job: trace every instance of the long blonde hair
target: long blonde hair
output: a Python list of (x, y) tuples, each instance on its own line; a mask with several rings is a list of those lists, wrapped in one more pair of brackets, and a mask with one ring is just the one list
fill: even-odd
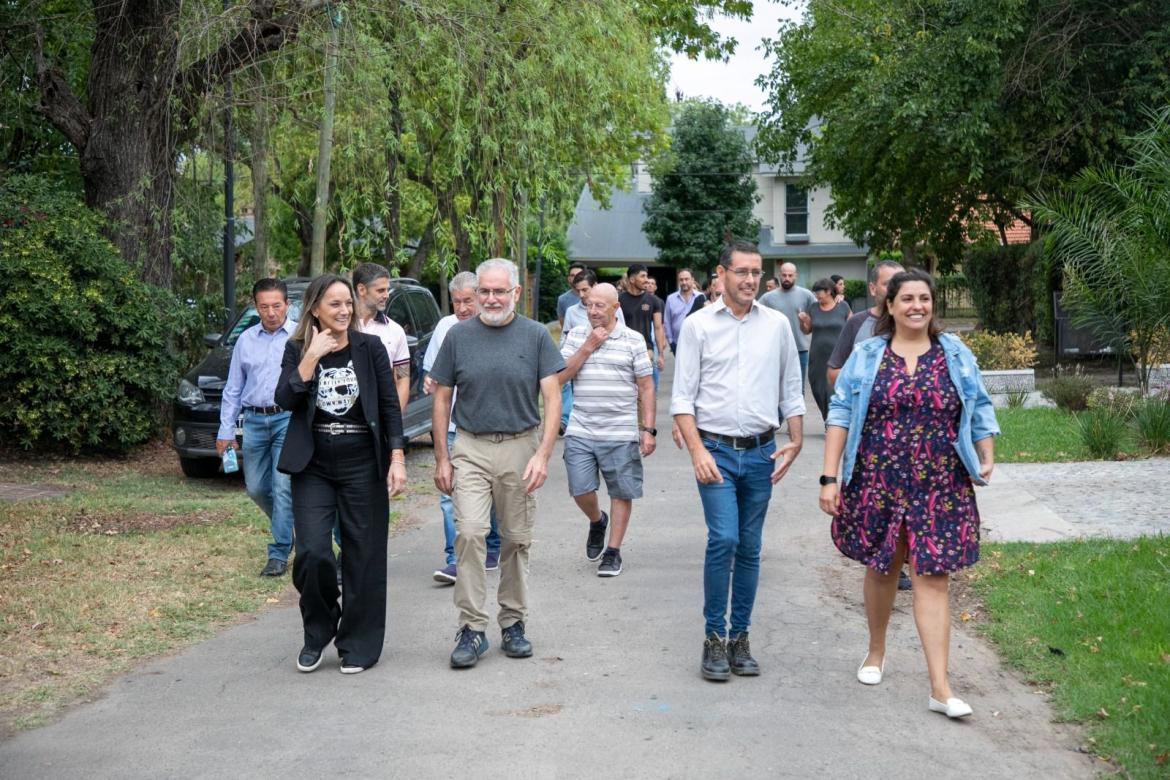
[[(356, 300), (353, 288), (348, 279), (337, 274), (325, 273), (313, 279), (305, 293), (302, 304), (300, 317), (292, 339), (301, 342), (301, 352), (303, 357), (307, 350), (312, 337), (313, 328), (322, 329), (320, 322), (311, 312), (320, 302), (327, 290), (335, 284), (342, 284), (348, 289), (351, 295), (351, 300)], [(351, 316), (348, 325), (347, 330), (351, 332), (356, 331), (357, 316)]]

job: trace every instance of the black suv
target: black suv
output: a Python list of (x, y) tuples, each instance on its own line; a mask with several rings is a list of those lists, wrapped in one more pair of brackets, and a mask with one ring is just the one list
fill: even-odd
[[(240, 334), (260, 320), (255, 308), (249, 305), (239, 316), (226, 334), (208, 334), (204, 339), (212, 351), (181, 380), (173, 406), (172, 443), (178, 453), (181, 469), (188, 477), (205, 478), (213, 476), (221, 469), (215, 446), (219, 424), (221, 400), (229, 369), (232, 350)], [(390, 294), (384, 313), (405, 329), (411, 358), (411, 378), (409, 402), (404, 415), (404, 429), (407, 439), (428, 433), (431, 428), (430, 398), (422, 393), (422, 360), (434, 329), (441, 316), (432, 294), (415, 280), (404, 278), (391, 279)], [(302, 278), (287, 279), (289, 304), (288, 317), (294, 320), (298, 318), (304, 294), (310, 280)], [(242, 416), (236, 420), (236, 438), (242, 442)]]

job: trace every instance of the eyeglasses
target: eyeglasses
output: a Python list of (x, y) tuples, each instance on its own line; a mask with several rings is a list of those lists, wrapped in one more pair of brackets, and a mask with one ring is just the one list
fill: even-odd
[(509, 288), (502, 289), (490, 288), (477, 288), (476, 292), (480, 297), (487, 298), (493, 297), (502, 298), (508, 295), (516, 289), (514, 286)]
[(745, 279), (749, 276), (754, 279), (760, 279), (762, 276), (762, 269), (733, 268), (729, 271), (740, 279)]

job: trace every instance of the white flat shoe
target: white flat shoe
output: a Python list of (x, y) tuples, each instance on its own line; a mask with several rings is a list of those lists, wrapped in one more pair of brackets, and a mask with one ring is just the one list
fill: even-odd
[(884, 663), (885, 659), (884, 656), (881, 666), (866, 666), (864, 657), (861, 665), (857, 672), (857, 678), (860, 683), (867, 685), (877, 685), (881, 683), (884, 671)]
[(972, 708), (964, 701), (955, 697), (950, 698), (944, 703), (930, 696), (928, 706), (931, 711), (937, 712), (945, 714), (948, 718), (957, 719), (971, 715), (973, 712)]

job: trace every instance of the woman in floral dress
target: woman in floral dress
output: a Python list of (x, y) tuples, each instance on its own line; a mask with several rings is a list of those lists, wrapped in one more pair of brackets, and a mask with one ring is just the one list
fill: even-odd
[[(957, 337), (943, 333), (934, 315), (934, 281), (922, 270), (898, 273), (889, 282), (886, 309), (875, 327), (875, 337), (858, 346), (841, 370), (828, 414), (820, 507), (833, 517), (830, 533), (839, 551), (867, 566), (863, 589), (870, 635), (868, 652), (856, 675), (861, 683), (875, 685), (883, 680), (886, 634), (903, 560), (909, 560), (914, 586), (914, 616), (926, 658), (931, 688), (928, 708), (955, 718), (972, 714), (969, 704), (954, 696), (948, 680), (950, 625), (948, 585), (950, 573), (975, 563), (979, 555), (979, 518), (972, 484), (986, 484), (994, 465), (993, 437), (998, 433), (994, 412), (973, 356)], [(839, 491), (837, 481), (838, 462), (844, 485)]]

